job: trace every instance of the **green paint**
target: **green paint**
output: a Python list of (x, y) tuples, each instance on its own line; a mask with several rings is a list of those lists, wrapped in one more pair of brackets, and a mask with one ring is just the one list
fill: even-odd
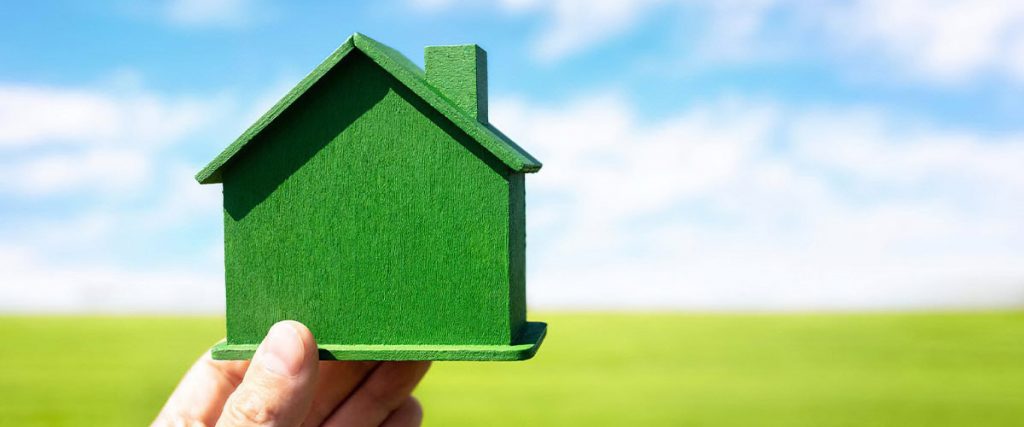
[[(524, 172), (536, 171), (541, 164), (492, 127), (451, 101), (469, 99), (453, 93), (455, 85), (440, 91), (426, 82), (421, 71), (396, 52), (357, 33), (196, 177), (202, 183), (223, 182), (224, 200), (227, 341), (213, 350), (216, 358), (247, 358), (272, 324), (285, 318), (300, 321), (312, 330), (326, 359), (423, 360), (516, 360), (532, 357), (544, 336), (544, 323), (526, 323)], [(449, 68), (461, 63), (469, 68), (468, 96), (480, 100), (482, 62), (455, 55), (461, 60), (445, 62)], [(474, 56), (483, 51), (471, 45)]]
[(458, 106), (475, 117), (479, 121), (484, 123), (488, 122), (487, 69), (486, 52), (478, 46), (474, 45), (434, 46), (425, 48), (425, 74), (427, 82), (439, 90)]
[(524, 325), (526, 321), (526, 291), (525, 287), (526, 273), (526, 262), (525, 253), (526, 249), (525, 208), (525, 178), (523, 173), (514, 173), (509, 176), (509, 243), (508, 252), (510, 257), (509, 268), (509, 276), (510, 282), (509, 293), (510, 317), (509, 321), (511, 325)]

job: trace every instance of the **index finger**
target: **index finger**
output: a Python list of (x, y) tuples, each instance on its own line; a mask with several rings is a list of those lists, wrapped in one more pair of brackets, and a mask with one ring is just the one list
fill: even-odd
[(152, 426), (193, 425), (214, 425), (219, 417), (226, 401), (242, 380), (249, 365), (249, 361), (214, 361), (208, 351), (190, 368), (154, 421)]

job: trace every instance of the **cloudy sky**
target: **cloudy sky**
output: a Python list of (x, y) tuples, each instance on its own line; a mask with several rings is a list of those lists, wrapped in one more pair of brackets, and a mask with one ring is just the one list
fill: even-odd
[(528, 293), (532, 307), (596, 309), (787, 310), (858, 310), (1024, 306), (1024, 2), (1008, 0), (871, 0), (842, 2), (655, 0), (624, 1), (562, 0), (399, 0), (347, 6), (247, 0), (192, 0), (115, 2), (8, 2), (0, 12), (0, 312), (221, 312), (223, 304), (219, 186), (198, 186), (191, 176), (353, 32), (358, 31), (391, 45), (421, 65), (424, 45), (477, 42), (489, 52), (492, 121), (546, 164), (542, 172), (528, 177)]

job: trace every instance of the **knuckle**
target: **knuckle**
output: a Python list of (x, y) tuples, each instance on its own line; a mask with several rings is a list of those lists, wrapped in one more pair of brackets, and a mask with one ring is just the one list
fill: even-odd
[(394, 387), (384, 386), (376, 386), (365, 388), (365, 399), (371, 407), (388, 412), (397, 408), (402, 402), (405, 396), (402, 395), (399, 390)]
[(227, 408), (229, 418), (238, 421), (244, 425), (265, 425), (274, 422), (278, 417), (279, 413), (278, 409), (272, 405), (268, 405), (266, 399), (254, 392), (249, 391), (238, 394)]

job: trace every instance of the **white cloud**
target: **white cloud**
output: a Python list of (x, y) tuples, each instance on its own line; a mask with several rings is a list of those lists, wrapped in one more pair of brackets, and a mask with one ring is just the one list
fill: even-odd
[[(0, 268), (5, 274), (4, 286), (0, 286), (0, 312), (44, 312), (67, 313), (113, 312), (126, 313), (216, 313), (223, 309), (222, 237), (220, 232), (220, 188), (198, 185), (192, 176), (195, 167), (180, 163), (173, 163), (167, 167), (166, 176), (154, 177), (166, 181), (167, 187), (159, 189), (153, 202), (123, 204), (91, 203), (81, 208), (82, 212), (46, 212), (51, 218), (17, 218), (20, 227), (5, 232), (0, 244)], [(185, 244), (183, 248), (173, 252), (167, 248), (176, 244)]]
[(223, 308), (224, 290), (221, 277), (207, 270), (192, 268), (142, 270), (108, 265), (56, 263), (47, 257), (34, 252), (32, 248), (5, 244), (0, 246), (0, 270), (4, 271), (4, 286), (0, 286), (0, 312), (15, 313), (202, 313), (220, 312)]
[(706, 15), (704, 33), (699, 36), (694, 53), (690, 54), (691, 61), (714, 62), (743, 62), (757, 60), (773, 59), (784, 54), (779, 46), (770, 44), (764, 37), (769, 13), (784, 4), (785, 0), (724, 0), (720, 1), (688, 1), (683, 3), (690, 6), (698, 6)]
[(644, 0), (628, 1), (606, 0), (593, 1), (581, 0), (528, 1), (518, 0), (507, 0), (502, 3), (509, 11), (524, 11), (533, 8), (543, 8), (549, 16), (550, 21), (546, 29), (535, 46), (538, 57), (543, 60), (555, 60), (587, 48), (624, 32), (637, 24), (650, 9), (663, 2), (660, 0)]
[(437, 11), (445, 9), (454, 5), (458, 0), (410, 0), (410, 2), (415, 9), (430, 11)]
[(1015, 54), (1024, 47), (1024, 3), (1013, 0), (956, 0), (952, 1), (910, 0), (862, 0), (848, 4), (839, 3), (823, 8), (818, 17), (824, 25), (823, 32), (830, 35), (840, 44), (859, 54), (883, 53), (888, 60), (907, 68), (912, 72), (941, 82), (956, 82), (975, 76), (984, 71), (994, 71), (1006, 74), (1018, 80), (1024, 80), (1024, 73)]
[(175, 164), (168, 168), (168, 186), (163, 192), (163, 196), (145, 212), (137, 215), (136, 220), (141, 224), (154, 224), (163, 227), (172, 227), (193, 222), (198, 218), (206, 218), (215, 219), (218, 225), (221, 211), (221, 192), (219, 186), (199, 185), (195, 180), (194, 175), (200, 168), (194, 165), (182, 164)]
[[(554, 61), (585, 50), (629, 30), (639, 23), (655, 6), (667, 3), (672, 0), (634, 0), (630, 1), (608, 0), (501, 0), (494, 3), (502, 12), (514, 15), (527, 14), (539, 14), (544, 16), (545, 21), (542, 32), (532, 43), (537, 58), (543, 61)], [(435, 13), (449, 9), (470, 5), (493, 4), (476, 0), (407, 0), (415, 9)]]
[[(694, 25), (701, 30), (695, 41), (695, 50), (665, 54), (669, 60), (702, 63), (772, 60), (788, 56), (820, 56), (853, 68), (869, 68), (886, 77), (896, 73), (937, 83), (960, 83), (986, 73), (994, 73), (1022, 82), (1024, 78), (1024, 3), (1014, 0), (871, 0), (816, 2), (785, 0), (727, 1), (689, 0), (592, 1), (582, 0), (502, 0), (499, 9), (510, 15), (529, 13), (541, 16), (545, 23), (533, 43), (538, 60), (546, 61), (559, 60), (596, 47), (609, 40), (641, 27), (657, 14), (671, 13), (691, 16), (684, 25)], [(476, 0), (415, 0), (415, 4), (434, 11), (470, 4)]]
[(1024, 175), (1016, 165), (1024, 164), (1024, 139), (1019, 135), (1004, 137), (985, 136), (960, 129), (950, 129), (939, 132), (928, 128), (921, 129), (911, 123), (900, 123), (898, 127), (889, 119), (875, 111), (846, 110), (811, 111), (792, 124), (791, 136), (800, 153), (816, 164), (844, 173), (857, 175), (858, 179), (867, 183), (911, 185), (939, 181), (969, 183), (975, 188), (1015, 188), (1024, 191)]
[(219, 189), (199, 186), (191, 175), (200, 167), (189, 161), (181, 145), (197, 135), (222, 134), (211, 129), (233, 123), (242, 108), (228, 96), (169, 96), (148, 90), (138, 81), (128, 85), (63, 87), (0, 84), (0, 193), (12, 208), (4, 209), (0, 226), (0, 269), (5, 273), (4, 286), (0, 286), (0, 311), (92, 312), (97, 311), (217, 311), (223, 304), (220, 263), (209, 247), (214, 240), (219, 245)]
[(204, 100), (189, 98), (164, 98), (145, 91), (129, 91), (121, 93), (93, 88), (36, 86), (9, 83), (0, 85), (0, 149), (24, 148), (45, 145), (83, 144), (88, 145), (125, 145), (130, 139), (131, 145), (142, 146), (160, 145), (177, 140), (187, 133), (206, 123), (213, 111), (223, 107), (224, 100), (217, 96)]
[[(146, 187), (156, 192), (155, 200), (147, 203), (87, 203), (80, 212), (48, 212), (40, 218), (7, 218), (22, 225), (5, 232), (0, 244), (0, 271), (4, 271), (4, 286), (0, 286), (0, 312), (109, 313), (216, 313), (223, 309), (223, 261), (219, 214), (220, 195), (219, 188), (198, 185), (192, 176), (195, 167), (173, 162), (165, 176), (155, 177)], [(169, 252), (168, 246), (181, 243), (183, 239), (187, 247)], [(166, 182), (166, 188), (155, 187), (157, 180)], [(193, 237), (180, 237), (180, 233), (193, 233)]]
[(83, 87), (53, 87), (12, 84), (0, 84), (0, 153), (5, 154), (0, 161), (0, 191), (23, 196), (43, 197), (78, 192), (118, 193), (144, 187), (152, 174), (160, 151), (209, 124), (228, 108), (229, 102), (221, 95), (202, 100), (187, 97), (175, 98), (164, 97), (145, 90), (113, 90)]
[(166, 3), (164, 12), (168, 20), (173, 23), (186, 26), (209, 27), (237, 27), (251, 24), (255, 17), (255, 6), (251, 0), (170, 0)]
[(893, 74), (939, 84), (958, 84), (988, 74), (997, 74), (1018, 82), (1024, 81), (1024, 71), (1017, 53), (1024, 49), (1024, 4), (1014, 0), (861, 0), (850, 2), (800, 2), (789, 0), (769, 0), (757, 2), (708, 2), (709, 28), (700, 45), (700, 56), (707, 59), (758, 60), (774, 56), (821, 55), (850, 69), (862, 69), (888, 78)]
[(65, 90), (17, 85), (2, 85), (0, 89), (0, 147), (25, 146), (49, 140), (100, 140), (112, 137), (123, 124), (121, 120), (121, 112), (116, 103), (109, 99), (92, 92), (76, 90)]
[(8, 164), (0, 171), (0, 191), (23, 196), (50, 196), (85, 191), (112, 194), (137, 189), (147, 184), (153, 169), (152, 159), (139, 150), (125, 150), (100, 148), (41, 155)]
[(610, 95), (547, 108), (518, 101), (498, 102), (492, 110), (495, 123), (545, 161), (545, 169), (528, 178), (530, 300), (545, 306), (614, 307), (634, 306), (709, 309), (832, 309), (1020, 306), (1024, 301), (1024, 223), (1015, 213), (1024, 212), (1024, 137), (1017, 135), (996, 138), (929, 124), (907, 127), (908, 119), (869, 109), (831, 109), (796, 111), (754, 101), (728, 100), (696, 107), (661, 122), (643, 123), (624, 102)]
[[(492, 110), (494, 122), (546, 162), (543, 171), (529, 177), (530, 299), (547, 306), (757, 309), (1020, 306), (1024, 301), (1024, 224), (1018, 216), (1024, 206), (1024, 135), (993, 136), (890, 115), (872, 108), (829, 108), (797, 111), (770, 103), (733, 98), (696, 106), (663, 120), (648, 122), (619, 97), (604, 94), (557, 106), (536, 105), (520, 100), (498, 100)], [(216, 231), (220, 189), (195, 185), (191, 176), (197, 166), (163, 154), (212, 120), (225, 101), (202, 103), (140, 91), (122, 95), (88, 88), (0, 88), (38, 106), (69, 110), (68, 118), (89, 115), (91, 109), (107, 111), (90, 119), (56, 120), (51, 130), (41, 112), (13, 118), (0, 114), (0, 123), (24, 128), (1, 129), (0, 183), (13, 196), (122, 192), (118, 182), (141, 182), (157, 198), (128, 206), (94, 199), (75, 216), (28, 221), (25, 232), (7, 234), (0, 246), (0, 267), (10, 285), (0, 286), (0, 311), (217, 311), (223, 302), (218, 234), (204, 231), (194, 244), (202, 265), (173, 259), (155, 269), (136, 268), (122, 254), (108, 253), (111, 240), (120, 239), (139, 252), (163, 249), (168, 234), (208, 221)]]
[(193, 140), (212, 141), (213, 145), (200, 149), (211, 156), (230, 141), (288, 89), (279, 83), (244, 103), (229, 94), (197, 95), (164, 94), (145, 87), (142, 77), (123, 70), (101, 85), (71, 87), (0, 84), (0, 194), (10, 208), (0, 209), (0, 271), (5, 272), (0, 291), (0, 312), (218, 312), (223, 309), (223, 261), (220, 186), (200, 186), (193, 175), (201, 166), (189, 146)]

